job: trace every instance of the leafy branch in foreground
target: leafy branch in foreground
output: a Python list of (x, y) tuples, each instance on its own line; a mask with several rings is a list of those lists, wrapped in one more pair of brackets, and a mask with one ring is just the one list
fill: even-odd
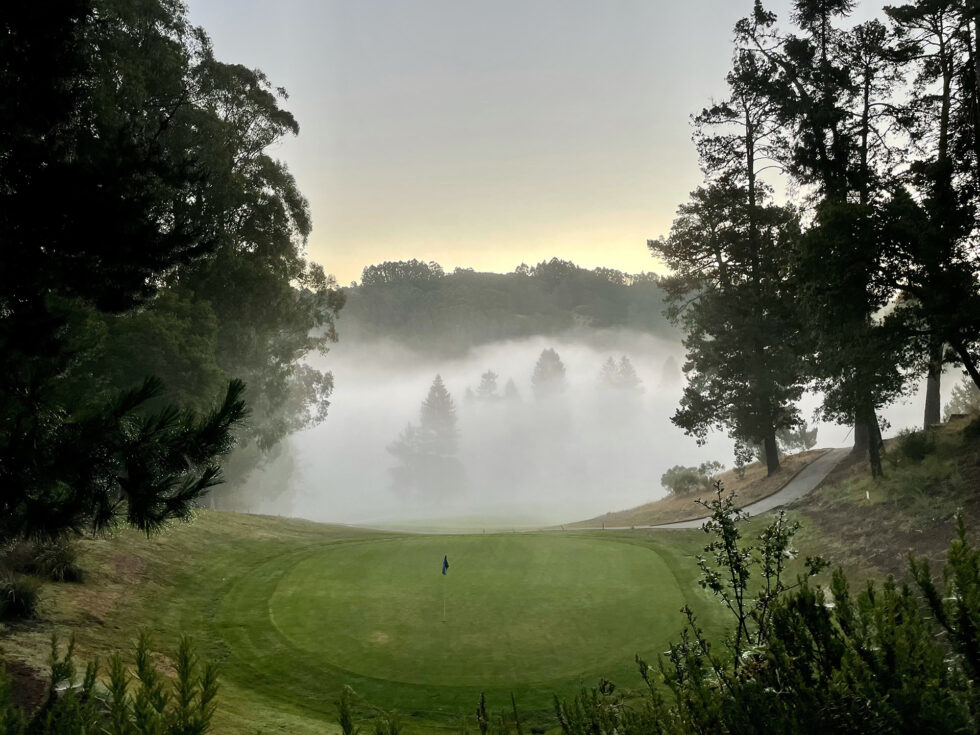
[(653, 667), (638, 657), (637, 662), (649, 691), (638, 701), (615, 695), (609, 683), (555, 705), (559, 725), (566, 735), (635, 735), (697, 733), (931, 733), (976, 732), (980, 712), (980, 552), (969, 545), (962, 519), (950, 548), (941, 586), (936, 584), (925, 561), (910, 560), (912, 576), (923, 597), (916, 595), (913, 587), (890, 578), (881, 583), (869, 582), (859, 594), (851, 591), (845, 572), (836, 569), (826, 589), (812, 580), (827, 564), (821, 559), (806, 559), (803, 573), (787, 583), (787, 562), (793, 555), (792, 540), (800, 525), (779, 514), (761, 533), (755, 546), (746, 543), (740, 527), (745, 515), (718, 484), (715, 498), (703, 503), (712, 513), (703, 530), (713, 536), (699, 560), (704, 588), (711, 590), (731, 613), (733, 624), (719, 648), (699, 625), (692, 608), (684, 607), (686, 622), (679, 639)]

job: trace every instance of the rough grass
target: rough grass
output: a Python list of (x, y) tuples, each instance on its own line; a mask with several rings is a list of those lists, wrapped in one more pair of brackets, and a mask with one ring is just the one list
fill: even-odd
[[(638, 685), (633, 654), (656, 655), (680, 630), (679, 605), (691, 602), (708, 630), (718, 629), (720, 609), (697, 585), (693, 558), (704, 542), (701, 532), (557, 534), (453, 537), (402, 536), (295, 521), (202, 511), (193, 523), (176, 527), (150, 539), (128, 531), (108, 540), (87, 540), (80, 545), (85, 584), (44, 586), (42, 621), (7, 626), (0, 639), (5, 658), (44, 671), (51, 632), (77, 636), (79, 663), (122, 649), (124, 656), (141, 626), (151, 630), (165, 670), (182, 632), (191, 635), (201, 655), (217, 661), (222, 669), (216, 732), (235, 733), (279, 732), (308, 733), (336, 732), (336, 703), (343, 684), (352, 684), (357, 721), (368, 724), (385, 708), (400, 711), (407, 733), (447, 729), (463, 713), (471, 713), (483, 688), (494, 711), (506, 709), (512, 692), (529, 724), (553, 724), (549, 710), (551, 693), (566, 694), (606, 674), (627, 689)], [(439, 583), (455, 584), (450, 623), (439, 622)], [(438, 568), (444, 553), (450, 554), (450, 576), (442, 578)], [(395, 649), (388, 659), (382, 648)]]
[(931, 436), (923, 445), (932, 447), (925, 452), (906, 452), (901, 448), (908, 438), (900, 437), (886, 441), (884, 477), (872, 480), (866, 461), (844, 462), (814, 491), (793, 506), (825, 541), (827, 554), (844, 563), (868, 565), (900, 577), (905, 575), (909, 551), (940, 561), (954, 533), (953, 517), (958, 508), (963, 510), (969, 528), (980, 528), (980, 440), (965, 435), (963, 430), (968, 422), (961, 420), (930, 430)]
[[(700, 490), (686, 495), (669, 495), (661, 499), (628, 510), (613, 512), (587, 520), (570, 524), (568, 528), (597, 528), (603, 525), (611, 527), (646, 526), (696, 519), (705, 516), (704, 508), (695, 502), (700, 498), (707, 497), (711, 494)], [(781, 489), (805, 467), (828, 450), (816, 449), (782, 458), (780, 472), (768, 477), (766, 466), (758, 461), (744, 467), (744, 474), (730, 469), (715, 478), (721, 480), (726, 491), (736, 493), (739, 504), (743, 506), (765, 498)]]

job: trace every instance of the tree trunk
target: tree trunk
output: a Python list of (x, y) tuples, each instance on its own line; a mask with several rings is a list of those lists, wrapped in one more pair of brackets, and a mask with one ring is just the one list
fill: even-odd
[(774, 431), (772, 431), (764, 438), (764, 451), (766, 459), (767, 469), (767, 476), (771, 476), (780, 470), (780, 464), (778, 451), (778, 447)]
[(883, 446), (880, 430), (875, 413), (872, 409), (871, 414), (871, 420), (868, 425), (869, 429), (868, 456), (871, 467), (872, 478), (877, 478), (883, 476), (882, 457), (881, 450)]
[(941, 422), (941, 410), (940, 395), (942, 364), (944, 345), (940, 342), (933, 342), (930, 346), (930, 350), (928, 366), (924, 415), (923, 428), (926, 429)]
[(850, 456), (857, 458), (867, 457), (871, 466), (872, 477), (879, 477), (883, 475), (881, 449), (883, 445), (879, 426), (873, 404), (869, 402), (856, 410), (854, 432), (855, 442)]
[(965, 345), (960, 339), (951, 344), (960, 358), (964, 367), (967, 371), (976, 386), (980, 389), (980, 372), (972, 356), (967, 349)]
[(853, 430), (854, 438), (854, 443), (851, 452), (851, 456), (856, 457), (863, 457), (868, 453), (870, 432), (868, 424), (856, 419)]

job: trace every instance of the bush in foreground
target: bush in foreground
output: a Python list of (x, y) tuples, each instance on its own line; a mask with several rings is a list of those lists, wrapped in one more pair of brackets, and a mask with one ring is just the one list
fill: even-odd
[(4, 572), (0, 578), (0, 619), (7, 620), (18, 620), (31, 619), (37, 616), (38, 611), (41, 583), (37, 580), (28, 576), (11, 572)]
[(84, 574), (78, 562), (79, 551), (76, 543), (68, 536), (61, 536), (54, 539), (32, 542), (22, 542), (12, 547), (6, 558), (6, 566), (19, 573), (32, 575), (56, 582), (82, 582)]
[(29, 718), (13, 704), (11, 682), (0, 666), (0, 733), (5, 735), (202, 735), (210, 731), (218, 686), (215, 666), (209, 663), (201, 664), (187, 639), (182, 639), (174, 663), (176, 678), (170, 681), (152, 665), (149, 635), (142, 633), (136, 645), (135, 675), (131, 674), (117, 654), (109, 660), (106, 692), (97, 687), (98, 662), (89, 663), (80, 680), (73, 660), (74, 642), (70, 642), (64, 655), (59, 655), (58, 639), (52, 638), (50, 687), (44, 704)]
[(755, 546), (749, 545), (738, 527), (743, 515), (717, 484), (715, 498), (707, 504), (712, 516), (703, 529), (713, 536), (699, 562), (702, 582), (732, 614), (732, 625), (721, 646), (712, 646), (689, 608), (684, 610), (687, 623), (679, 640), (654, 667), (638, 659), (641, 674), (648, 685), (647, 695), (639, 704), (623, 699), (608, 682), (566, 701), (556, 700), (556, 712), (562, 731), (568, 735), (635, 735), (695, 733), (937, 733), (976, 732), (980, 717), (980, 553), (968, 543), (962, 518), (948, 554), (941, 586), (935, 582), (926, 563), (911, 559), (912, 585), (889, 579), (853, 593), (842, 569), (835, 572), (827, 590), (811, 580), (825, 565), (820, 559), (807, 559), (806, 573), (791, 583), (784, 582), (786, 560), (793, 555), (791, 540), (798, 527), (780, 514), (760, 535)]

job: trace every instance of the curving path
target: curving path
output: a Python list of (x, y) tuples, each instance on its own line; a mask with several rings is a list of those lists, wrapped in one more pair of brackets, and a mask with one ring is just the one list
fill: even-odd
[[(811, 492), (850, 452), (850, 448), (838, 448), (829, 451), (805, 467), (781, 489), (767, 497), (745, 506), (742, 510), (750, 516), (759, 515), (799, 499)], [(699, 528), (709, 517), (701, 518), (666, 524), (641, 527), (653, 529), (684, 529)]]

